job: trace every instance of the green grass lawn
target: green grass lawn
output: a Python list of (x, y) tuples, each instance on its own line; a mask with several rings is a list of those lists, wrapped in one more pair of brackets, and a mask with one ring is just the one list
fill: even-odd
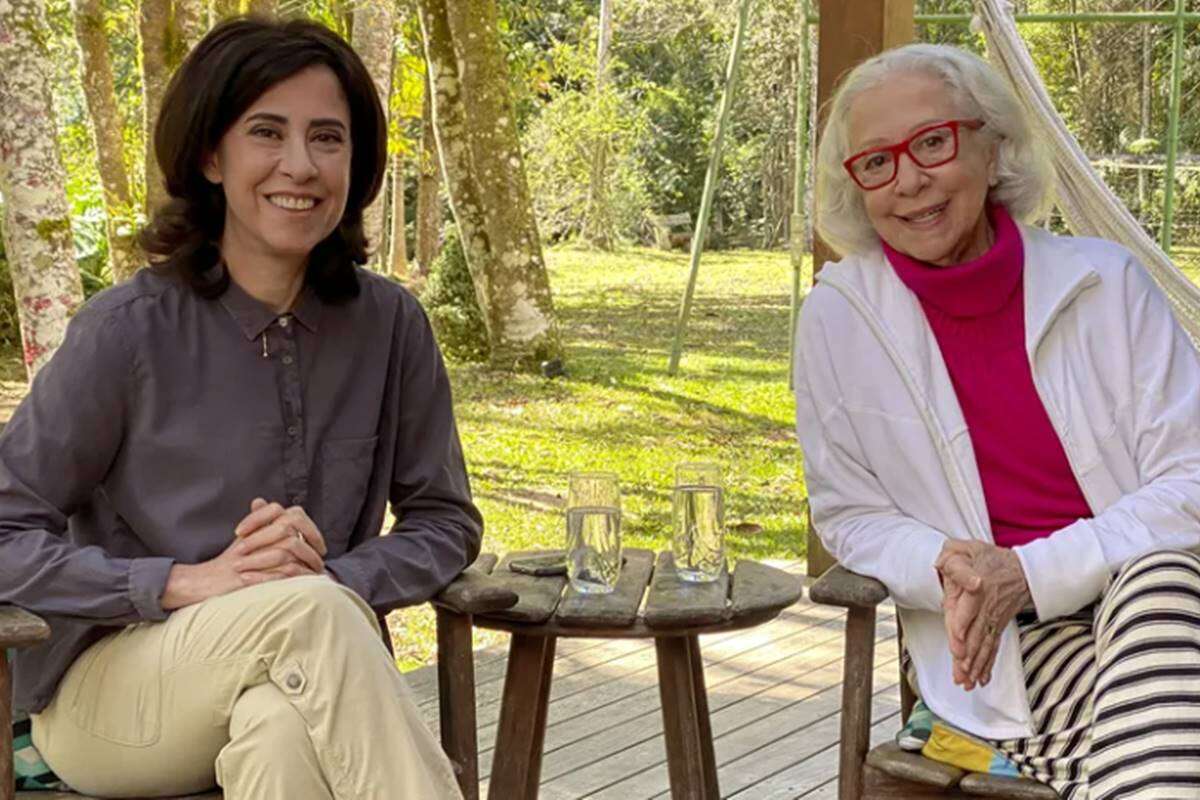
[[(679, 374), (671, 378), (666, 369), (678, 306), (687, 275), (687, 254), (637, 248), (609, 254), (567, 247), (547, 251), (556, 306), (562, 328), (567, 377), (555, 379), (493, 372), (475, 365), (451, 365), (456, 411), (474, 493), (486, 522), (484, 549), (502, 553), (517, 548), (562, 546), (565, 527), (562, 505), (570, 470), (611, 470), (621, 481), (624, 544), (660, 550), (669, 546), (670, 494), (675, 463), (688, 460), (717, 461), (726, 467), (727, 546), (731, 557), (794, 558), (805, 554), (803, 519), (799, 512), (804, 493), (799, 453), (794, 436), (794, 405), (788, 386), (788, 313), (791, 270), (787, 253), (742, 251), (704, 255)], [(433, 615), (426, 607), (393, 614), (392, 625), (399, 663), (405, 670), (433, 662)], [(499, 640), (495, 635), (477, 633), (477, 644)]]

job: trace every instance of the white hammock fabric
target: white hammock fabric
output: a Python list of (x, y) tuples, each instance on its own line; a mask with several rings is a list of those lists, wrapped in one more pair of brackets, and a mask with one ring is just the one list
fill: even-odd
[(1056, 175), (1056, 203), (1071, 230), (1079, 235), (1100, 237), (1123, 244), (1136, 254), (1168, 297), (1180, 322), (1194, 342), (1200, 342), (1200, 290), (1173, 263), (1169, 257), (1144, 230), (1122, 202), (1095, 171), (1087, 157), (1058, 114), (1040, 79), (1038, 71), (1018, 31), (1010, 0), (975, 0), (976, 14), (971, 27), (983, 32), (987, 39), (989, 59), (1007, 76), (1027, 110), (1033, 123), (1043, 134), (1051, 149)]

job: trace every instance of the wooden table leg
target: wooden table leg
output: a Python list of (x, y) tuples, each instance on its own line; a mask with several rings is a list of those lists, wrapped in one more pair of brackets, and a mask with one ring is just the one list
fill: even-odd
[(848, 611), (845, 634), (846, 646), (844, 666), (839, 759), (838, 800), (858, 800), (863, 796), (865, 758), (868, 750), (871, 724), (872, 676), (874, 665), (875, 608), (851, 607)]
[(556, 642), (555, 637), (512, 634), (488, 796), (497, 800), (537, 800), (542, 754)]
[(465, 800), (478, 800), (478, 752), (476, 726), (476, 701), (471, 618), (440, 607), (436, 608), (437, 620), (438, 677), (441, 743), (445, 752), (457, 770), (457, 778)]
[(5, 649), (0, 646), (0, 800), (13, 800), (15, 788), (12, 729), (12, 690), (10, 664)]
[(671, 794), (673, 800), (717, 800), (719, 793), (705, 685), (698, 641), (695, 636), (681, 637), (661, 637), (655, 639)]

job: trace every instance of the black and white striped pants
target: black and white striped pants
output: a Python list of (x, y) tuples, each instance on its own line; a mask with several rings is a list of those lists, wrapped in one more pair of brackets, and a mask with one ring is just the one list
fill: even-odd
[(1027, 775), (1054, 787), (1065, 800), (1135, 800), (1200, 798), (1200, 558), (1188, 552), (1160, 551), (1134, 559), (1123, 568), (1100, 601), (1076, 615), (1049, 621), (1020, 624), (1020, 642), (1036, 736), (993, 742)]

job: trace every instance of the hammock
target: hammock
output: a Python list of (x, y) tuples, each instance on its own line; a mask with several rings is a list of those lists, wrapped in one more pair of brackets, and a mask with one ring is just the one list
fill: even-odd
[(1200, 343), (1200, 290), (1172, 262), (1169, 256), (1146, 233), (1139, 223), (1093, 168), (1089, 160), (1063, 122), (1041, 82), (1037, 69), (1018, 31), (1010, 0), (975, 0), (976, 13), (971, 27), (987, 36), (989, 59), (1006, 75), (1028, 112), (1033, 124), (1050, 146), (1057, 179), (1055, 200), (1070, 229), (1077, 235), (1098, 237), (1121, 243), (1138, 257), (1167, 296), (1180, 323), (1195, 343)]

